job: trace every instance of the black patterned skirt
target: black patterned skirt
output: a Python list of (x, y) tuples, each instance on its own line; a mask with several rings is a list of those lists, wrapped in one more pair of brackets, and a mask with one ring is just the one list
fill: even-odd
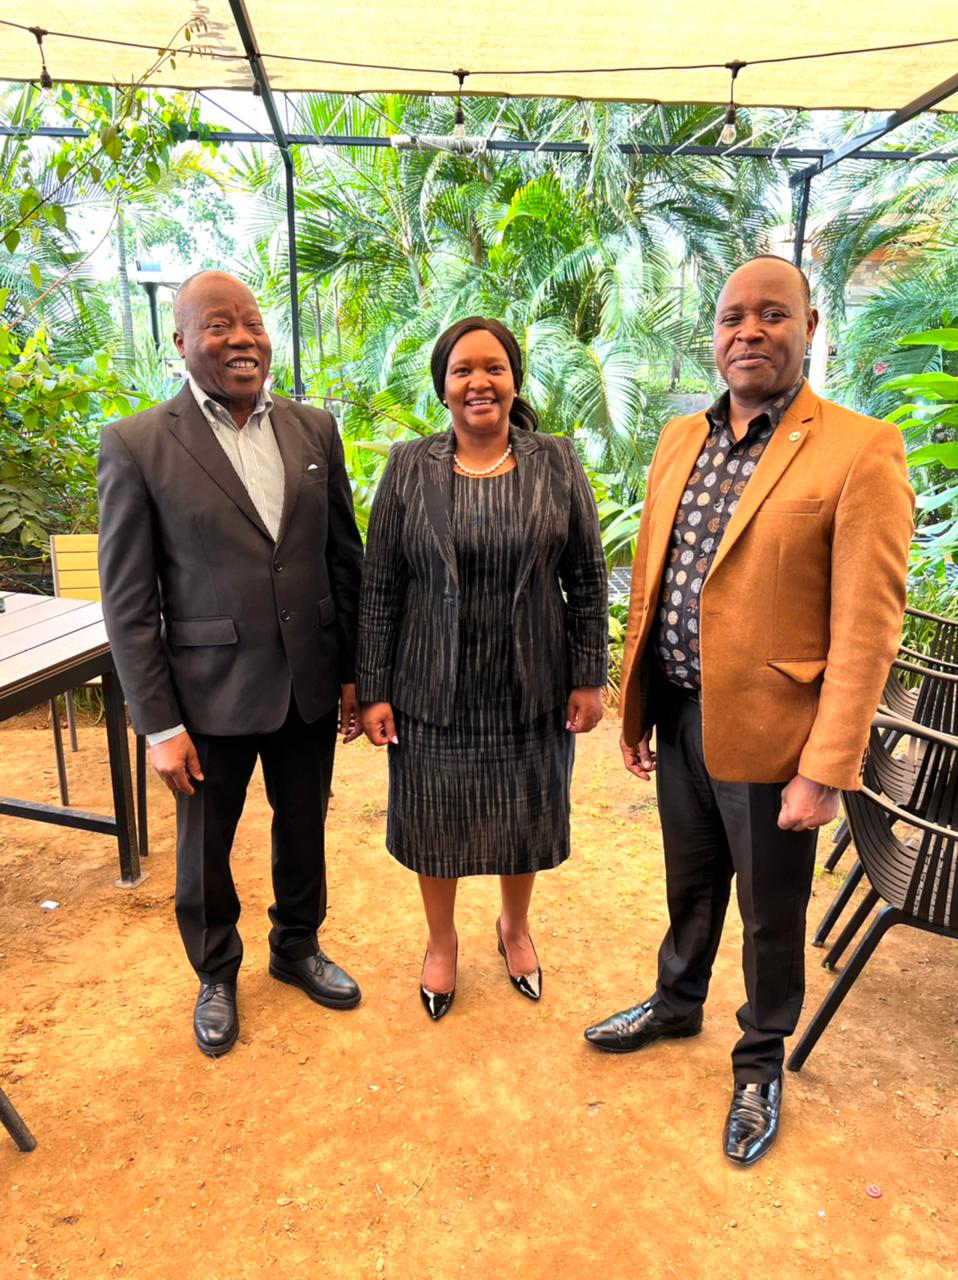
[(564, 704), (526, 724), (520, 723), (514, 700), (462, 710), (453, 725), (441, 728), (394, 712), (399, 746), (389, 746), (389, 802), (386, 846), (397, 860), (417, 873), (444, 878), (489, 874), (504, 875), (525, 874), (557, 866), (569, 856), (570, 785), (574, 755), (574, 735), (566, 731)]

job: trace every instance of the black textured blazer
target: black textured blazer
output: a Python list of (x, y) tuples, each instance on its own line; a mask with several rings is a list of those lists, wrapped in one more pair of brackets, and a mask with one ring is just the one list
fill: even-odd
[[(393, 446), (371, 510), (360, 607), (356, 687), (361, 702), (388, 702), (411, 717), (447, 726), (453, 717), (459, 650), (459, 609), (457, 559), (451, 529), (454, 435), (450, 432)], [(524, 723), (564, 702), (573, 687), (605, 685), (607, 674), (607, 580), (594, 495), (570, 439), (511, 429), (525, 531), (512, 608), (513, 648), (521, 693), (521, 716)]]

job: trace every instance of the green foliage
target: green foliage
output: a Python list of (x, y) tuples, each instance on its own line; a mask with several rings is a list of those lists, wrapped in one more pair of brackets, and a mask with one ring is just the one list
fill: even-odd
[(51, 361), (45, 333), (41, 328), (21, 345), (5, 325), (0, 325), (0, 546), (16, 555), (14, 547), (46, 550), (50, 533), (96, 529), (95, 470), (99, 429), (103, 422), (132, 413), (134, 406), (103, 355), (86, 372), (73, 366), (58, 366)]
[(904, 375), (887, 380), (879, 390), (908, 392), (908, 402), (888, 415), (904, 432), (906, 443), (906, 455), (917, 497), (918, 517), (913, 560), (916, 575), (927, 582), (945, 581), (953, 568), (958, 545), (958, 464), (958, 376), (940, 370), (944, 352), (958, 351), (958, 328), (946, 327), (909, 335), (901, 341), (908, 346), (931, 348), (938, 352), (939, 369)]

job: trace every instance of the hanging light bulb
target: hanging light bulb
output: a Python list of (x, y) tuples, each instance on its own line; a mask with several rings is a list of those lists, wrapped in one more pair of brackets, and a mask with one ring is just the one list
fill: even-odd
[(729, 146), (735, 143), (737, 136), (737, 108), (734, 99), (734, 87), (736, 78), (740, 70), (747, 64), (742, 61), (734, 60), (725, 64), (731, 74), (728, 106), (725, 112), (723, 127), (720, 134), (719, 144)]
[(453, 136), (457, 139), (461, 140), (465, 137), (464, 118), (464, 114), (462, 106), (461, 97), (462, 90), (465, 78), (468, 73), (461, 69), (453, 73), (457, 76), (458, 82), (458, 88)]
[(29, 29), (36, 39), (41, 59), (41, 73), (39, 79), (39, 85), (48, 103), (52, 101), (53, 80), (47, 67), (43, 47), (43, 39), (48, 32), (40, 27), (31, 27)]
[(736, 121), (737, 113), (737, 109), (734, 102), (730, 102), (726, 109), (723, 127), (720, 134), (719, 141), (721, 145), (731, 145), (736, 141), (737, 135)]

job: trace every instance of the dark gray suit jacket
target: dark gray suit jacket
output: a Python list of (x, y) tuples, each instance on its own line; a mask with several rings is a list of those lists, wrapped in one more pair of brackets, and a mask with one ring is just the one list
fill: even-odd
[(285, 721), (291, 688), (302, 717), (310, 723), (337, 706), (341, 685), (354, 679), (355, 631), (362, 558), (341, 442), (332, 415), (274, 396), (270, 419), (284, 464), (285, 496), (279, 537), (275, 544), (187, 385), (173, 400), (107, 427), (102, 434), (98, 478), (100, 502), (99, 564), (104, 615), (116, 665), (136, 732), (157, 732), (184, 722), (188, 730), (207, 735), (240, 735), (275, 731)]
[[(370, 515), (361, 605), (357, 667), (357, 694), (363, 702), (386, 701), (411, 716), (434, 724), (449, 725), (453, 715), (459, 647), (458, 581), (456, 553), (451, 530), (454, 437), (451, 432), (393, 446)], [(513, 428), (511, 438), (518, 471), (521, 511), (526, 533), (514, 594), (511, 623), (514, 653), (521, 691), (521, 716), (524, 723), (565, 701), (573, 687), (605, 685), (607, 674), (607, 584), (594, 495), (570, 440)]]

